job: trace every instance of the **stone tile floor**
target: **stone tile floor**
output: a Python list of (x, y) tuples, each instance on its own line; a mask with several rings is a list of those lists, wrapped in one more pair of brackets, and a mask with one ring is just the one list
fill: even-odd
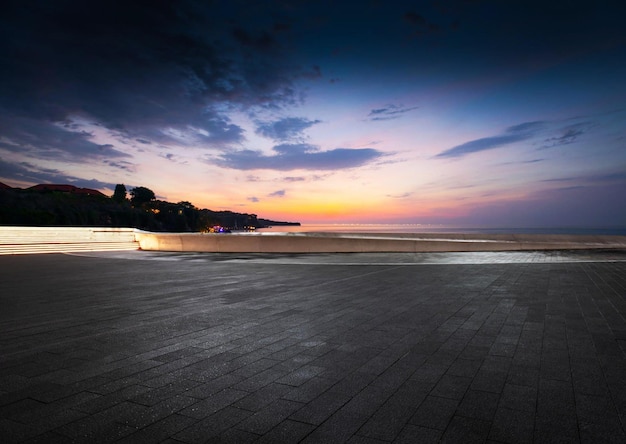
[(211, 442), (313, 443), (544, 442), (626, 442), (626, 251), (300, 255), (238, 255), (117, 252), (0, 256), (0, 440), (4, 442), (148, 442), (188, 443)]

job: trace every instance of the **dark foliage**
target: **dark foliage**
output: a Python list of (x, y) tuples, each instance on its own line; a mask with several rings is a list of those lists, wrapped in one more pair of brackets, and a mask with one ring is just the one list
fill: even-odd
[[(113, 197), (85, 195), (62, 192), (46, 192), (17, 189), (0, 189), (0, 225), (43, 226), (90, 226), (131, 227), (153, 231), (190, 232), (205, 231), (217, 225), (230, 229), (243, 229), (247, 227), (259, 228), (267, 225), (264, 219), (262, 224), (254, 214), (237, 213), (229, 211), (214, 211), (206, 209), (198, 209), (189, 202), (172, 203), (153, 199), (143, 199), (135, 205), (130, 200), (119, 200)], [(149, 197), (149, 193), (142, 192), (141, 198)], [(116, 196), (121, 197), (121, 191)]]

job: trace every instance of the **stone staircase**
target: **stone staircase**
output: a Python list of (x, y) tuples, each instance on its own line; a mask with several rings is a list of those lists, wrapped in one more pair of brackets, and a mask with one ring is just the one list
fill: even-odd
[(0, 255), (15, 254), (48, 253), (92, 251), (107, 251), (136, 250), (140, 248), (135, 236), (135, 228), (81, 227), (32, 227), (0, 226)]

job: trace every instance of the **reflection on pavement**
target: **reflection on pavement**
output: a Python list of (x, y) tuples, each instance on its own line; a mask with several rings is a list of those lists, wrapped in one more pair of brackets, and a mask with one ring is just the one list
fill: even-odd
[(243, 264), (245, 263), (287, 265), (415, 265), (438, 264), (493, 264), (516, 263), (565, 263), (588, 262), (626, 262), (626, 250), (551, 250), (548, 251), (473, 252), (399, 253), (328, 253), (306, 254), (256, 253), (189, 253), (142, 251), (122, 251), (67, 253), (80, 256), (140, 260), (214, 262)]

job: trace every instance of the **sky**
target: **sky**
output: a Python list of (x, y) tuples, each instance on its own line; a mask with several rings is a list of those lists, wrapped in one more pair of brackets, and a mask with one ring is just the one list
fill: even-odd
[(199, 208), (253, 213), (268, 219), (314, 223), (390, 223), (484, 227), (626, 227), (626, 1), (489, 0), (359, 1), (289, 0), (265, 1), (51, 1), (5, 1), (0, 21), (0, 182), (21, 188), (40, 183), (58, 183), (98, 189), (111, 196), (116, 184), (149, 187), (162, 201), (189, 201)]

